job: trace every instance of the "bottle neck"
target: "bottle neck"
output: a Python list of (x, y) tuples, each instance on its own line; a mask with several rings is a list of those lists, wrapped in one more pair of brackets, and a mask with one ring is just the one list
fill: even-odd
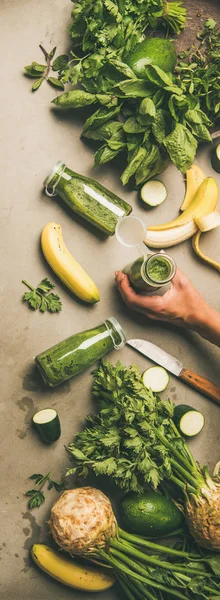
[(126, 337), (124, 331), (119, 323), (114, 317), (110, 317), (104, 322), (106, 327), (109, 332), (111, 338), (115, 349), (118, 349), (123, 347), (126, 341)]
[(62, 161), (58, 161), (54, 167), (51, 172), (45, 180), (43, 186), (44, 184), (46, 194), (50, 197), (54, 197), (57, 193), (57, 189), (58, 185), (62, 178), (63, 178), (68, 181), (71, 179), (71, 176), (66, 173), (66, 165)]

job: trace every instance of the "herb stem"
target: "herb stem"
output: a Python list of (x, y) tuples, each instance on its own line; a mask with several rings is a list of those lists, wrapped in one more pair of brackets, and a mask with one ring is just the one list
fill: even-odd
[(35, 291), (35, 288), (31, 285), (25, 280), (22, 280), (22, 283), (26, 285), (31, 291)]

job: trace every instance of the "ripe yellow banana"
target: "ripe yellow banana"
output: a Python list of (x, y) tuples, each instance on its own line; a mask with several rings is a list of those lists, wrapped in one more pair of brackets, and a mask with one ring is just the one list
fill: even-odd
[(88, 303), (97, 303), (100, 299), (100, 294), (95, 284), (89, 276), (74, 258), (66, 247), (64, 243), (61, 226), (53, 222), (49, 222), (44, 228), (41, 235), (41, 244), (43, 253), (47, 261), (55, 273), (72, 292), (79, 298)]
[(194, 164), (193, 164), (191, 168), (186, 171), (186, 191), (184, 199), (182, 204), (180, 208), (180, 210), (184, 211), (189, 205), (192, 201), (198, 189), (203, 181), (205, 180), (206, 176), (205, 174), (200, 167)]
[(144, 240), (146, 244), (153, 248), (165, 248), (173, 246), (178, 244), (190, 238), (197, 231), (197, 227), (193, 219), (191, 221), (178, 227), (176, 227), (160, 231), (153, 230), (147, 229), (146, 235)]
[(44, 571), (52, 577), (65, 584), (76, 589), (84, 591), (97, 592), (106, 590), (113, 586), (115, 582), (115, 578), (110, 569), (108, 574), (106, 570), (90, 566), (84, 566), (76, 563), (74, 559), (70, 559), (66, 557), (60, 552), (56, 551), (44, 544), (33, 544), (31, 551), (31, 555), (35, 563)]
[(187, 223), (196, 217), (201, 217), (215, 210), (218, 200), (218, 186), (214, 178), (208, 176), (201, 184), (198, 189), (193, 199), (187, 208), (183, 212), (182, 214), (172, 221), (161, 225), (152, 226), (148, 228), (148, 230), (159, 231), (167, 230), (168, 229), (181, 226)]

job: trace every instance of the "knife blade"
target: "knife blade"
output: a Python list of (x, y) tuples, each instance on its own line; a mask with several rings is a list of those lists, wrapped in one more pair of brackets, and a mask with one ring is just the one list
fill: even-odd
[(204, 395), (213, 400), (218, 404), (220, 404), (220, 388), (215, 385), (207, 379), (184, 367), (182, 363), (174, 357), (154, 344), (146, 340), (136, 339), (132, 339), (125, 342), (130, 346), (151, 360), (164, 368), (173, 374), (192, 387), (203, 393)]

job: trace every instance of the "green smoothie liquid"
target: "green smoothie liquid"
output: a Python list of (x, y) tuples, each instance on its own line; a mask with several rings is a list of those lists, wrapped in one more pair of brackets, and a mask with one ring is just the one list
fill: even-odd
[(157, 258), (152, 258), (149, 264), (148, 269), (148, 275), (153, 281), (160, 282), (166, 281), (169, 277), (171, 272), (171, 266), (167, 260), (162, 257), (155, 257)]
[[(80, 175), (72, 171), (62, 163), (58, 163), (55, 167), (51, 175), (47, 179), (45, 183), (45, 188), (48, 195), (58, 194), (73, 211), (94, 225), (99, 229), (108, 235), (113, 235), (119, 218), (129, 214), (132, 209), (130, 205), (93, 179)], [(50, 189), (54, 192), (51, 194)]]
[(75, 334), (64, 340), (40, 354), (35, 359), (36, 364), (46, 384), (52, 387), (56, 386), (70, 378), (78, 374), (90, 366), (103, 357), (106, 353), (114, 348), (117, 348), (123, 345), (125, 340), (125, 335), (118, 322), (114, 319), (110, 318), (100, 325), (92, 329)]

